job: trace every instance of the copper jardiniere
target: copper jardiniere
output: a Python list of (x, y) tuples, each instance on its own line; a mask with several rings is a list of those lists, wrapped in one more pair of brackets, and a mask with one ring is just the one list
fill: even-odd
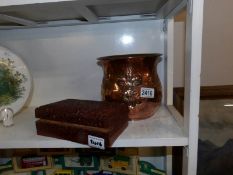
[(160, 60), (160, 54), (133, 54), (129, 55), (123, 55), (109, 56), (98, 58), (99, 64), (103, 67), (104, 75), (102, 83), (102, 96), (104, 100), (109, 101), (117, 101), (127, 103), (129, 107), (129, 119), (135, 120), (148, 118), (154, 114), (158, 106), (160, 105), (162, 96), (161, 88), (161, 84), (159, 78), (157, 74), (157, 64)]

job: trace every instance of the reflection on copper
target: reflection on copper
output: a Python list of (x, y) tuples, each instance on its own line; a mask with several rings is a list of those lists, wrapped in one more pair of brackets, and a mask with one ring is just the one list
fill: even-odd
[[(117, 101), (127, 103), (130, 111), (129, 118), (134, 120), (147, 118), (153, 115), (161, 102), (162, 95), (161, 88), (161, 84), (157, 74), (157, 65), (160, 60), (160, 54), (133, 54), (131, 55), (121, 55), (102, 57), (98, 59), (99, 61), (98, 63), (102, 66), (104, 73), (102, 84), (102, 96), (104, 100), (109, 101)], [(149, 88), (154, 89), (154, 97), (141, 97), (141, 90), (144, 88)]]
[(117, 84), (115, 83), (114, 82), (114, 87), (113, 91), (116, 92), (120, 91), (119, 90), (119, 88)]

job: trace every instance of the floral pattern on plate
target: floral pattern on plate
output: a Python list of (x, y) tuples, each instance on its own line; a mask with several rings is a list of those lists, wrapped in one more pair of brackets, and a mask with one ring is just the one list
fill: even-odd
[(18, 71), (15, 71), (14, 61), (9, 58), (0, 58), (0, 106), (7, 105), (8, 105), (14, 102), (18, 99), (22, 97), (25, 91), (25, 87), (23, 85), (24, 82), (28, 80), (27, 79), (26, 76)]
[(21, 58), (9, 50), (3, 47), (0, 47), (0, 110), (4, 108), (9, 108), (13, 110), (14, 114), (18, 112), (24, 105), (28, 99), (31, 89), (31, 77), (29, 71), (27, 67)]

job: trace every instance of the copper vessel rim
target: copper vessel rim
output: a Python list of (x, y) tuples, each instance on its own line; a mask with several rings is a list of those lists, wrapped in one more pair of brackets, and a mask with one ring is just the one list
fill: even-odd
[(127, 59), (140, 58), (144, 57), (145, 58), (152, 58), (161, 56), (163, 54), (156, 53), (153, 53), (149, 54), (132, 54), (120, 55), (116, 55), (106, 56), (98, 58), (96, 59), (100, 61), (114, 60)]

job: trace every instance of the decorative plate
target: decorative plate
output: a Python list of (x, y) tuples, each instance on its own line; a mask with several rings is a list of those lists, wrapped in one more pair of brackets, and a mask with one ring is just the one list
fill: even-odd
[(0, 47), (0, 109), (3, 108), (10, 108), (13, 110), (14, 114), (16, 113), (23, 107), (27, 100), (29, 96), (31, 89), (31, 77), (28, 69), (20, 57), (13, 53), (9, 50), (3, 47)]

